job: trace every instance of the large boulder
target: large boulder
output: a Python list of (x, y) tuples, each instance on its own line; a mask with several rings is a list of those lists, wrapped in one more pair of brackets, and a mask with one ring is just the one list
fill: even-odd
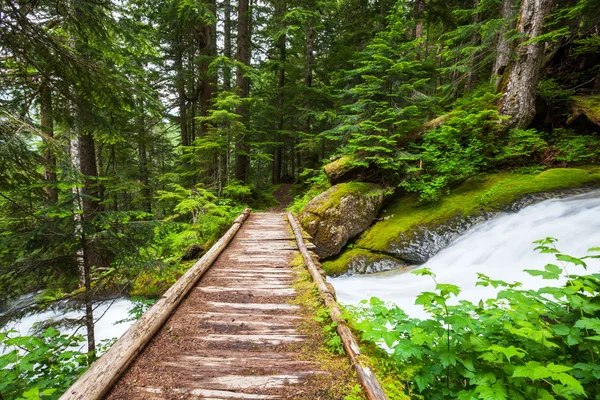
[(303, 228), (312, 236), (316, 249), (316, 253), (322, 258), (338, 254), (342, 248), (349, 240), (364, 231), (371, 225), (383, 203), (385, 190), (375, 183), (350, 182), (336, 185), (313, 199), (306, 205), (300, 216), (300, 222)]

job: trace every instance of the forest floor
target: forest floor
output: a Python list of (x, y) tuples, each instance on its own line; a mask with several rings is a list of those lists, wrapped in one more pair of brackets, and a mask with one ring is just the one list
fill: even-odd
[(280, 204), (266, 211), (271, 212), (282, 212), (291, 204), (294, 199), (293, 193), (292, 189), (294, 185), (292, 184), (283, 184), (273, 192), (273, 195), (278, 202)]

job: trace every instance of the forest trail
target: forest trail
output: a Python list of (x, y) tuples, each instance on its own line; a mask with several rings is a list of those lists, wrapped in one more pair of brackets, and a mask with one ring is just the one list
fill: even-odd
[[(293, 286), (295, 274), (290, 264), (299, 251), (284, 214), (276, 213), (258, 213), (250, 215), (233, 240), (194, 288), (117, 383), (107, 398), (112, 400), (131, 399), (269, 399), (319, 398), (319, 385), (332, 378), (331, 373), (323, 370), (318, 362), (302, 359), (302, 350), (311, 336), (302, 330), (303, 317), (300, 306), (292, 304), (299, 294)], [(340, 377), (347, 374), (339, 371)]]
[(268, 210), (270, 212), (282, 212), (293, 202), (294, 198), (292, 194), (292, 190), (294, 186), (293, 184), (283, 184), (273, 192), (273, 195), (279, 204), (276, 206)]

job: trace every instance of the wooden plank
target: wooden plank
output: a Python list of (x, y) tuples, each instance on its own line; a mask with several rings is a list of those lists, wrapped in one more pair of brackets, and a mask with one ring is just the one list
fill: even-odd
[(223, 237), (170, 288), (154, 305), (151, 309), (147, 312), (99, 359), (61, 396), (59, 400), (95, 400), (103, 398), (126, 369), (148, 342), (161, 327), (169, 316), (231, 241), (251, 212), (247, 208), (234, 222), (232, 226)]
[(317, 286), (326, 306), (330, 311), (330, 316), (333, 321), (337, 322), (337, 331), (341, 339), (345, 349), (357, 373), (359, 381), (369, 400), (388, 400), (379, 382), (370, 367), (363, 365), (359, 358), (360, 354), (360, 349), (357, 342), (342, 316), (341, 310), (336, 300), (334, 289), (331, 285), (327, 285), (322, 276), (319, 268), (313, 260), (304, 242), (302, 231), (292, 214), (288, 212), (288, 218), (304, 261), (314, 281)]

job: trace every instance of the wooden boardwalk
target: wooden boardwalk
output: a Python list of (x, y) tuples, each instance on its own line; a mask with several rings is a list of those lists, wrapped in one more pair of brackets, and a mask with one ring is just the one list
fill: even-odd
[[(368, 399), (383, 400), (385, 396), (371, 370), (360, 363), (358, 345), (342, 319), (334, 295), (326, 285), (308, 251), (301, 232), (293, 218), (280, 213), (249, 214), (248, 209), (236, 221), (228, 232), (102, 357), (62, 396), (61, 400), (101, 399), (120, 400), (198, 399), (215, 400), (238, 399), (342, 399), (330, 390), (335, 381), (355, 382), (352, 364)], [(333, 319), (338, 322), (338, 330), (351, 363), (343, 359), (334, 367), (306, 356), (306, 348), (323, 346), (319, 326), (299, 303), (295, 282), (299, 273), (292, 268), (291, 262), (300, 252), (314, 282), (304, 293), (317, 288)], [(319, 340), (306, 326), (307, 319), (313, 321), (311, 330), (318, 331)]]
[(297, 348), (306, 338), (299, 330), (300, 317), (298, 306), (290, 304), (296, 294), (292, 284), (294, 277), (289, 263), (298, 251), (284, 214), (251, 214), (231, 243), (167, 322), (114, 388), (108, 398), (113, 400), (122, 399), (292, 399), (301, 391), (308, 375), (323, 373), (314, 362), (298, 360)]

